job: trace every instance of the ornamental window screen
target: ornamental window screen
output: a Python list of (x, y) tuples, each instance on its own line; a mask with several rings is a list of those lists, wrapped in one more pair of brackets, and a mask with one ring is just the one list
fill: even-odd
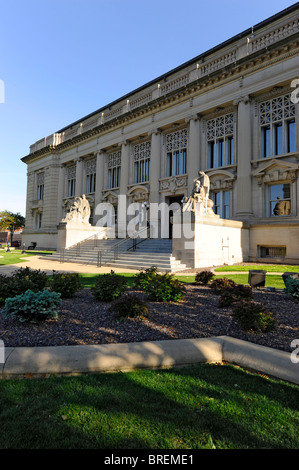
[(75, 196), (76, 178), (76, 165), (72, 165), (74, 166), (68, 167), (67, 172), (67, 195), (68, 197), (72, 197)]
[(187, 129), (183, 129), (166, 135), (166, 141), (167, 163), (167, 169), (166, 173), (168, 177), (173, 176), (181, 175), (186, 173), (187, 169), (187, 155), (188, 137), (188, 133)]
[(86, 162), (85, 166), (86, 180), (86, 194), (94, 193), (95, 192), (96, 182), (96, 159), (94, 159)]
[(295, 120), (295, 104), (291, 102), (291, 94), (286, 95), (274, 98), (261, 103), (259, 109), (259, 121), (261, 129), (261, 156), (264, 158), (296, 151)]
[(116, 188), (120, 186), (120, 182), (121, 160), (121, 151), (117, 151), (112, 153), (107, 156), (108, 178), (108, 189)]
[(37, 174), (37, 200), (43, 200), (44, 198), (44, 173), (42, 172)]
[(230, 113), (207, 121), (207, 131), (208, 153), (208, 168), (214, 168), (234, 164), (234, 113)]
[(134, 183), (140, 183), (149, 181), (150, 177), (150, 168), (151, 146), (151, 142), (148, 141), (135, 145), (133, 149), (134, 167)]

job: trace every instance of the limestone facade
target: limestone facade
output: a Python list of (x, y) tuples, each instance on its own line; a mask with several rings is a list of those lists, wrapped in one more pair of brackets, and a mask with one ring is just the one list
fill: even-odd
[[(119, 234), (124, 233), (127, 221), (126, 207), (133, 202), (140, 202), (146, 205), (179, 202), (190, 195), (199, 171), (203, 171), (210, 177), (210, 197), (214, 203), (214, 210), (221, 218), (245, 222), (250, 228), (248, 259), (299, 263), (299, 128), (298, 124), (299, 78), (299, 9), (297, 4), (289, 8), (161, 76), (140, 88), (57, 132), (33, 144), (28, 155), (22, 158), (28, 172), (26, 226), (22, 236), (25, 243), (37, 242), (39, 248), (57, 248), (58, 226), (77, 197), (85, 194), (91, 206), (90, 224), (95, 227), (99, 219), (98, 204), (108, 202), (115, 207), (109, 223), (118, 225)], [(126, 197), (123, 207), (118, 206), (120, 194)]]

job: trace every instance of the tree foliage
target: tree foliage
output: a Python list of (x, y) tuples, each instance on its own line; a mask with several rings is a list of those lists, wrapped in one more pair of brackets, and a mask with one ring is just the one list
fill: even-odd
[(9, 230), (11, 233), (11, 243), (12, 241), (14, 232), (18, 230), (23, 229), (25, 225), (25, 218), (19, 213), (13, 213), (6, 210), (0, 212), (0, 230)]

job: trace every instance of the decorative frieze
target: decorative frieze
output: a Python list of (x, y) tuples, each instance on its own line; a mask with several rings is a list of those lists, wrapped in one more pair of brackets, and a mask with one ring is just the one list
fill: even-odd
[(173, 176), (168, 178), (164, 178), (160, 180), (160, 191), (173, 193), (173, 194), (178, 190), (186, 189), (188, 183), (188, 179), (187, 175), (183, 175), (185, 176)]

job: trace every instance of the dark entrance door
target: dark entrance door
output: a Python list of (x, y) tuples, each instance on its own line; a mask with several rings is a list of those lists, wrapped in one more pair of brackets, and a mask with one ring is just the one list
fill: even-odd
[[(180, 205), (183, 197), (183, 195), (179, 195), (181, 196), (169, 196), (167, 199), (168, 206), (170, 206), (173, 204)], [(171, 222), (173, 215), (173, 214), (176, 209), (174, 205), (173, 208), (170, 207), (169, 214), (169, 238), (172, 239), (173, 233), (173, 225)]]

